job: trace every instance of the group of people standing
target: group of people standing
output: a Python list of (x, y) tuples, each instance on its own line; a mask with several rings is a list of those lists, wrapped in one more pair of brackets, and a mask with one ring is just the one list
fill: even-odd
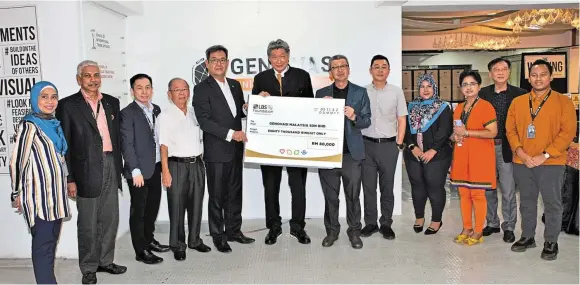
[[(243, 150), (247, 137), (241, 126), (247, 110), (240, 82), (226, 77), (229, 61), (227, 48), (217, 45), (206, 49), (206, 65), (210, 76), (194, 87), (192, 96), (187, 80), (176, 78), (169, 80), (167, 95), (171, 104), (163, 111), (152, 102), (153, 79), (145, 74), (137, 74), (129, 80), (134, 101), (121, 110), (118, 98), (100, 92), (101, 76), (98, 64), (87, 59), (77, 66), (78, 93), (59, 100), (58, 88), (48, 81), (37, 82), (30, 91), (32, 110), (20, 123), (10, 166), (13, 206), (23, 213), (32, 235), (32, 256), (37, 283), (55, 283), (54, 258), (62, 220), (71, 215), (67, 196), (76, 200), (79, 262), (83, 284), (97, 284), (96, 272), (123, 274), (128, 268), (113, 262), (119, 215), (118, 189), (122, 191), (122, 175), (127, 181), (131, 198), (129, 224), (136, 260), (148, 264), (158, 264), (164, 259), (153, 253), (172, 251), (176, 260), (185, 260), (187, 247), (202, 253), (212, 251), (199, 236), (206, 176), (209, 196), (208, 221), (213, 244), (219, 252), (232, 252), (229, 242), (248, 244), (256, 241), (241, 232)], [(429, 198), (433, 212), (426, 234), (436, 234), (442, 226), (447, 171), (451, 165), (451, 182), (459, 187), (464, 228), (455, 241), (473, 244), (483, 242), (481, 236), (498, 231), (496, 184), (496, 156), (505, 160), (497, 166), (503, 198), (505, 240), (512, 243), (516, 215), (514, 178), (522, 194), (523, 236), (511, 247), (516, 252), (535, 246), (534, 237), (537, 196), (541, 190), (546, 208), (546, 255), (555, 258), (558, 234), (555, 230), (562, 211), (559, 193), (566, 149), (575, 133), (574, 107), (569, 99), (549, 88), (552, 70), (547, 62), (537, 61), (530, 70), (530, 81), (534, 89), (530, 95), (514, 98), (524, 91), (498, 81), (486, 99), (480, 90), (481, 78), (477, 72), (467, 71), (461, 75), (461, 89), (466, 99), (454, 112), (448, 103), (440, 100), (435, 82), (428, 74), (419, 79), (420, 97), (407, 106), (402, 89), (386, 82), (391, 68), (388, 59), (381, 55), (374, 56), (370, 63), (371, 84), (361, 87), (349, 81), (350, 69), (348, 59), (341, 54), (330, 58), (329, 73), (334, 82), (314, 93), (309, 74), (304, 70), (289, 66), (290, 46), (279, 39), (269, 43), (266, 53), (272, 68), (255, 75), (252, 94), (263, 96), (345, 99), (343, 163), (341, 168), (318, 170), (325, 201), (324, 222), (327, 235), (321, 242), (324, 247), (331, 247), (339, 236), (339, 193), (342, 180), (347, 208), (347, 234), (353, 248), (363, 248), (362, 238), (380, 232), (385, 239), (396, 239), (392, 224), (394, 176), (398, 154), (402, 150), (411, 183), (416, 217), (414, 230), (421, 233), (425, 222), (424, 209)], [(279, 202), (282, 166), (261, 165), (268, 233), (264, 244), (275, 244), (282, 231)], [(288, 181), (292, 195), (292, 216), (289, 234), (302, 244), (312, 243), (305, 229), (307, 168), (287, 167)], [(154, 230), (162, 193), (162, 186), (166, 188), (170, 223), (169, 245), (164, 245), (155, 239)], [(509, 61), (500, 59), (489, 66), (494, 78), (508, 78)], [(531, 106), (540, 106), (530, 119), (527, 113), (527, 98)], [(364, 228), (361, 223), (361, 184), (364, 196)], [(377, 179), (379, 184), (381, 217), (377, 210)], [(482, 229), (488, 206), (488, 227)], [(473, 206), (475, 210), (475, 228), (471, 220)], [(511, 149), (515, 154), (512, 172)], [(187, 212), (188, 233), (184, 226)]]
[[(460, 193), (463, 230), (453, 241), (463, 244), (472, 245), (483, 243), (483, 237), (500, 232), (500, 221), (497, 212), (498, 204), (497, 181), (499, 177), (499, 189), (502, 193), (503, 241), (513, 243), (511, 251), (522, 252), (535, 246), (538, 194), (542, 194), (546, 219), (545, 240), (541, 258), (547, 260), (555, 260), (559, 251), (557, 240), (561, 229), (562, 211), (561, 192), (567, 151), (576, 134), (577, 122), (574, 105), (569, 98), (551, 89), (553, 66), (544, 60), (537, 60), (529, 68), (529, 81), (532, 87), (530, 92), (508, 84), (511, 63), (508, 59), (496, 58), (487, 65), (494, 84), (481, 89), (482, 78), (477, 71), (464, 71), (459, 78), (461, 91), (466, 99), (453, 110), (450, 104), (439, 99), (437, 86), (432, 76), (424, 75), (418, 79), (419, 97), (409, 103), (409, 123), (405, 137), (406, 149), (404, 158), (411, 185), (416, 221), (413, 227), (416, 232), (421, 232), (425, 221), (424, 208), (428, 198), (431, 204), (432, 214), (430, 227), (424, 233), (428, 235), (436, 233), (442, 225), (442, 214), (445, 204), (445, 187), (449, 166), (451, 183)], [(520, 193), (520, 209), (522, 220), (522, 236), (516, 243), (514, 231), (517, 218), (516, 186)]]

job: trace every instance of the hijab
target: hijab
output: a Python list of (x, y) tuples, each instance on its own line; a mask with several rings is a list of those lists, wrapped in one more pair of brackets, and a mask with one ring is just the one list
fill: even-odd
[(418, 89), (420, 89), (421, 83), (425, 81), (429, 82), (433, 87), (434, 92), (431, 98), (425, 99), (419, 97), (410, 102), (408, 108), (409, 112), (408, 121), (410, 128), (412, 134), (423, 133), (436, 121), (440, 114), (444, 111), (446, 107), (450, 107), (449, 103), (442, 101), (439, 97), (438, 88), (433, 77), (429, 74), (424, 74), (418, 78)]

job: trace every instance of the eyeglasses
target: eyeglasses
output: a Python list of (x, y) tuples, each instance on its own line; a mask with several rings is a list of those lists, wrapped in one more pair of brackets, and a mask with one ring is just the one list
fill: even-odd
[(228, 61), (228, 60), (224, 58), (219, 59), (211, 58), (213, 59), (209, 59), (209, 62), (213, 64), (219, 63), (224, 64)]
[(172, 89), (174, 90), (169, 90), (169, 91), (178, 93), (185, 92), (189, 92), (189, 89)]
[(348, 65), (341, 65), (339, 66), (332, 66), (331, 69), (333, 70), (346, 69), (350, 66)]
[(504, 73), (508, 71), (510, 69), (506, 68), (495, 68), (491, 70), (494, 72), (504, 72)]
[(480, 85), (476, 82), (473, 82), (467, 83), (468, 82), (461, 84), (461, 87), (464, 88), (470, 87), (474, 87)]

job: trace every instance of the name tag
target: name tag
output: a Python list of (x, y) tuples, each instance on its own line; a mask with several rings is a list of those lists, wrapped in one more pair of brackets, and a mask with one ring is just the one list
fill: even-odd
[(536, 131), (535, 126), (533, 123), (529, 125), (527, 129), (527, 138), (530, 139), (534, 139), (536, 136)]

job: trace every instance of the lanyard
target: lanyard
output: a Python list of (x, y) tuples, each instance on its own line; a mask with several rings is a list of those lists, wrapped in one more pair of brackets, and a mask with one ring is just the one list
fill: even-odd
[(467, 122), (471, 113), (472, 110), (474, 106), (475, 106), (479, 99), (479, 97), (477, 97), (473, 103), (467, 111), (466, 113), (465, 109), (465, 105), (464, 104), (464, 109), (462, 112), (461, 116), (461, 120), (462, 120), (465, 127), (467, 128)]
[(532, 96), (530, 95), (529, 99), (529, 103), (530, 111), (532, 122), (533, 124), (533, 122), (539, 113), (544, 104), (547, 100), (551, 94), (552, 90), (550, 90), (549, 93), (548, 93), (540, 104), (535, 112), (533, 112), (532, 101)]
[(101, 106), (101, 102), (100, 99), (97, 103), (97, 106), (96, 115), (92, 108), (89, 102), (87, 100), (87, 104), (88, 104), (94, 119), (96, 120), (94, 121), (97, 121), (100, 113)]

